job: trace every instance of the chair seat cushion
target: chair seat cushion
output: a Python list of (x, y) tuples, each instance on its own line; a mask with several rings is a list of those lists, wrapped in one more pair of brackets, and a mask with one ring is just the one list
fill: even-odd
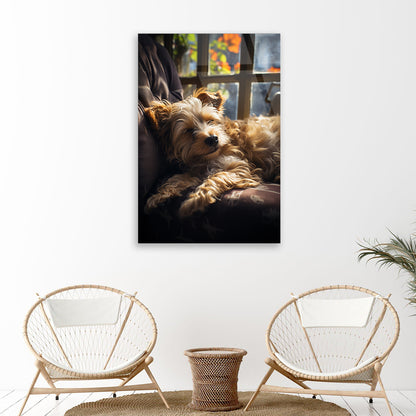
[(83, 376), (90, 376), (87, 378), (105, 378), (122, 374), (130, 374), (137, 366), (137, 365), (143, 362), (147, 355), (146, 351), (138, 353), (135, 357), (127, 361), (103, 370), (102, 367), (94, 366), (94, 361), (88, 355), (83, 362), (80, 360), (72, 367), (58, 363), (51, 359), (47, 360), (54, 366), (46, 366), (51, 377), (79, 378)]
[(280, 355), (276, 353), (276, 358), (283, 364), (290, 369), (298, 373), (308, 376), (316, 377), (321, 378), (338, 378), (342, 379), (342, 376), (346, 376), (346, 378), (351, 379), (348, 375), (357, 371), (364, 368), (378, 359), (378, 357), (376, 356), (371, 357), (355, 366), (341, 371), (331, 372), (318, 372), (302, 369), (298, 367), (291, 363)]

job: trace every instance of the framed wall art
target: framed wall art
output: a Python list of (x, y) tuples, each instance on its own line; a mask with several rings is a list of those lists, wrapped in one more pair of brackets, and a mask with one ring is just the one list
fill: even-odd
[(139, 243), (280, 243), (280, 34), (140, 34), (138, 52), (139, 180)]

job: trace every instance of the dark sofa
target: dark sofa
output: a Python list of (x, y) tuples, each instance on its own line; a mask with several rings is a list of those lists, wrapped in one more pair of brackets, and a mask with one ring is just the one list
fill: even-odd
[(139, 88), (138, 99), (139, 159), (139, 243), (169, 243), (173, 242), (186, 243), (280, 243), (280, 184), (266, 183), (258, 187), (244, 190), (232, 190), (224, 194), (220, 200), (213, 204), (203, 213), (196, 214), (189, 218), (182, 220), (178, 217), (178, 209), (183, 198), (174, 198), (148, 215), (143, 212), (147, 198), (154, 193), (163, 180), (180, 170), (179, 166), (167, 162), (161, 151), (144, 114), (144, 109), (150, 105), (151, 101), (165, 99), (171, 102), (182, 101), (182, 86), (176, 68), (166, 49), (160, 45), (149, 35), (139, 35)]

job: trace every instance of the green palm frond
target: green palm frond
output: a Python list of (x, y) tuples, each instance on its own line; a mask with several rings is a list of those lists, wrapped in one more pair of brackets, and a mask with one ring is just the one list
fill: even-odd
[(380, 243), (376, 240), (372, 243), (365, 241), (362, 243), (358, 243), (361, 248), (358, 253), (358, 260), (375, 261), (379, 268), (386, 267), (396, 266), (400, 271), (404, 271), (408, 273), (410, 278), (408, 282), (408, 290), (409, 296), (408, 300), (410, 304), (416, 307), (416, 235), (411, 235), (408, 240), (401, 238), (389, 230), (391, 237), (387, 243)]
[(397, 250), (395, 246), (391, 243), (382, 244), (378, 243), (372, 246), (366, 246), (362, 244), (358, 244), (363, 248), (360, 248), (358, 258), (360, 262), (362, 260), (367, 257), (367, 261), (375, 260), (377, 264), (381, 267), (389, 267), (393, 265), (400, 266), (408, 271), (413, 272), (415, 267), (415, 262), (404, 253), (401, 249)]
[(405, 240), (399, 237), (395, 234), (389, 230), (389, 231), (393, 237), (390, 239), (390, 243), (386, 244), (393, 249), (402, 253), (406, 256), (412, 261), (416, 261), (416, 242), (414, 238), (410, 237), (408, 241)]

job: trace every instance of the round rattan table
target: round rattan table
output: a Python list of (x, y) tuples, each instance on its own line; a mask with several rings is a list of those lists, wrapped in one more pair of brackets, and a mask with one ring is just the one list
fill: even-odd
[(189, 360), (192, 372), (193, 384), (192, 400), (189, 406), (194, 409), (208, 411), (223, 411), (234, 410), (242, 407), (238, 400), (237, 388), (238, 374), (239, 369), (243, 356), (247, 354), (246, 350), (234, 348), (199, 348), (186, 350), (185, 353)]

